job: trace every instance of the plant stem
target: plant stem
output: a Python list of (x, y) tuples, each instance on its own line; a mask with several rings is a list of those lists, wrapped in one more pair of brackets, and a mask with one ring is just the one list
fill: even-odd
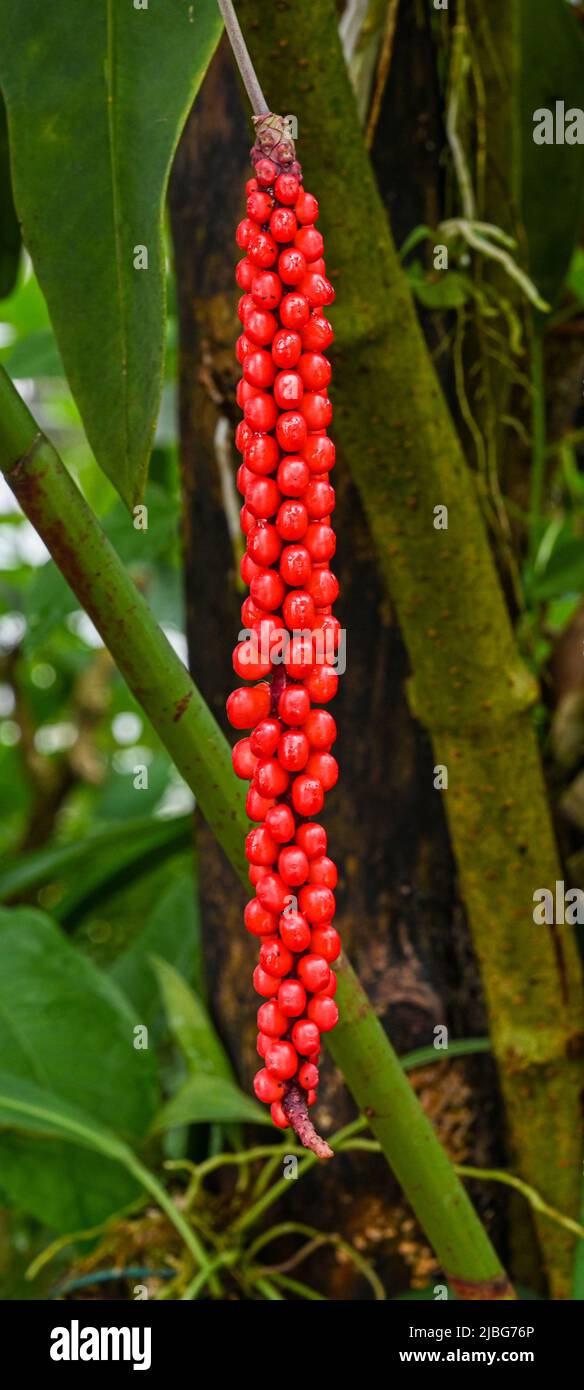
[[(0, 368), (0, 464), (15, 495), (104, 640), (120, 670), (198, 800), (199, 807), (246, 885), (248, 880), (243, 844), (248, 826), (241, 789), (233, 775), (229, 747), (193, 681), (165, 637), (53, 447), (37, 431), (36, 424), (4, 371)], [(467, 1298), (513, 1298), (514, 1293), (475, 1210), (418, 1101), (354, 971), (346, 959), (340, 965), (338, 995), (342, 1022), (327, 1037), (328, 1046), (412, 1205), (453, 1288)], [(241, 1230), (273, 1199), (273, 1188), (239, 1224)], [(301, 1166), (302, 1173), (317, 1160), (310, 1155)], [(357, 1132), (352, 1126), (337, 1138)]]
[(231, 0), (217, 0), (218, 6), (223, 18), (227, 35), (244, 85), (254, 114), (258, 116), (268, 114), (270, 109), (267, 104), (258, 79)]

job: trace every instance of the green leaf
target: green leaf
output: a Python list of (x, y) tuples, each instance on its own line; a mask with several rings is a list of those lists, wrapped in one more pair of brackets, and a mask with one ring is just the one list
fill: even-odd
[(259, 1124), (271, 1124), (270, 1117), (262, 1107), (245, 1094), (233, 1083), (219, 1076), (201, 1074), (189, 1078), (176, 1094), (161, 1110), (153, 1126), (153, 1134), (176, 1127), (197, 1123), (229, 1123), (242, 1121)]
[(4, 362), (6, 369), (14, 379), (31, 378), (63, 378), (64, 370), (53, 332), (50, 328), (44, 328), (15, 343), (5, 357)]
[[(214, 0), (165, 0), (139, 10), (128, 0), (26, 0), (2, 0), (0, 7), (0, 79), (8, 110), (15, 200), (25, 240), (46, 298), (67, 375), (97, 461), (130, 506), (142, 495), (159, 404), (163, 366), (165, 297), (162, 231), (165, 189), (176, 142), (221, 33), (221, 19)], [(147, 248), (148, 269), (135, 269), (135, 247)]]
[(115, 962), (110, 972), (147, 1024), (151, 1027), (160, 1009), (160, 990), (150, 957), (156, 955), (164, 958), (157, 962), (159, 967), (167, 966), (194, 983), (200, 978), (201, 967), (200, 922), (196, 882), (192, 870), (182, 873), (168, 885), (152, 909), (141, 932), (129, 948)]
[(429, 309), (451, 309), (459, 307), (466, 302), (469, 297), (468, 283), (463, 275), (455, 271), (447, 271), (440, 279), (427, 279), (420, 261), (414, 261), (406, 269), (406, 276), (415, 295), (419, 302)]
[(153, 957), (152, 964), (161, 992), (170, 1029), (194, 1078), (199, 1078), (202, 1073), (227, 1080), (237, 1090), (233, 1081), (233, 1072), (227, 1055), (203, 1004), (186, 982), (168, 962), (159, 957)]
[[(56, 1099), (63, 1112), (82, 1112), (91, 1117), (94, 1130), (108, 1129), (114, 1116), (119, 1139), (136, 1142), (146, 1134), (156, 1108), (157, 1088), (152, 1050), (134, 1048), (134, 1027), (140, 1022), (113, 981), (75, 950), (45, 915), (30, 909), (0, 910), (0, 1053), (3, 1073), (13, 1079), (13, 1101), (19, 1086), (35, 1086)], [(103, 1148), (95, 1154), (90, 1143), (73, 1150), (46, 1118), (44, 1130), (37, 1114), (37, 1140), (28, 1135), (12, 1134), (0, 1136), (0, 1185), (7, 1198), (56, 1229), (72, 1229), (97, 1223), (122, 1207), (137, 1193), (136, 1183)]]
[(521, 0), (520, 20), (521, 36), (520, 127), (521, 137), (521, 211), (528, 242), (529, 274), (546, 300), (553, 304), (564, 281), (581, 224), (584, 192), (584, 146), (563, 144), (539, 145), (533, 141), (534, 111), (546, 107), (555, 115), (555, 101), (562, 98), (566, 109), (580, 106), (584, 81), (584, 41), (579, 23), (565, 0)]
[(20, 230), (14, 206), (11, 183), (7, 125), (5, 104), (0, 94), (0, 300), (9, 295), (14, 287), (17, 275), (21, 246)]
[(61, 921), (61, 912), (66, 915), (108, 883), (121, 869), (150, 860), (154, 852), (166, 846), (170, 852), (189, 842), (191, 818), (187, 816), (156, 820), (151, 817), (141, 817), (124, 823), (124, 832), (121, 838), (119, 824), (99, 826), (83, 839), (64, 845), (50, 844), (44, 848), (19, 857), (14, 863), (6, 861), (0, 872), (0, 901), (6, 901), (17, 895), (28, 894), (46, 884), (61, 880), (68, 891), (53, 909), (53, 914)]

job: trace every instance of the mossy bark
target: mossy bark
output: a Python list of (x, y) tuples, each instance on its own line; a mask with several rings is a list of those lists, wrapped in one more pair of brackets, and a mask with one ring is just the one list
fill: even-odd
[[(490, 1011), (492, 1035), (506, 1101), (514, 1158), (523, 1177), (570, 1215), (578, 1212), (580, 1163), (579, 1095), (582, 1087), (581, 979), (571, 931), (533, 925), (533, 892), (561, 878), (531, 720), (536, 685), (520, 661), (480, 515), (475, 488), (421, 334), (371, 170), (339, 44), (334, 0), (318, 0), (306, 7), (284, 0), (241, 0), (237, 10), (269, 102), (299, 120), (298, 150), (308, 186), (318, 194), (327, 249), (327, 271), (337, 287), (334, 403), (336, 437), (360, 492), (412, 665), (411, 705), (432, 736), (436, 760), (449, 768), (449, 789), (441, 794), (428, 785), (428, 797), (443, 795)], [(567, 1234), (542, 1222), (538, 1230), (555, 1296), (568, 1292), (573, 1245)], [(434, 529), (434, 507), (448, 507), (448, 530)]]

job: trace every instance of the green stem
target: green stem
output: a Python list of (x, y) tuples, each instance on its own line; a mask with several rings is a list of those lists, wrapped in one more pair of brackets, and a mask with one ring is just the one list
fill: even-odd
[[(0, 374), (0, 464), (15, 495), (104, 640), (120, 670), (197, 799), (202, 812), (246, 885), (248, 881), (243, 845), (247, 827), (242, 790), (233, 777), (229, 747), (190, 676), (164, 636), (51, 444), (38, 433), (35, 423), (3, 370)], [(358, 979), (347, 960), (340, 965), (338, 994), (342, 1022), (328, 1038), (328, 1046), (407, 1196), (453, 1287), (465, 1297), (492, 1298), (515, 1296), (500, 1263), (468, 1197), (416, 1097)], [(157, 1185), (157, 1197), (168, 1210), (169, 1199)], [(302, 1172), (312, 1165), (309, 1157), (301, 1166)]]

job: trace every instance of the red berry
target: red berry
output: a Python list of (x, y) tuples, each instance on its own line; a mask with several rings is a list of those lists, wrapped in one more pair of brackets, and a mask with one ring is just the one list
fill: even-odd
[(315, 709), (310, 712), (304, 727), (304, 731), (312, 749), (328, 751), (336, 739), (337, 731), (335, 720), (329, 712), (321, 709)]
[(262, 798), (252, 784), (249, 789), (247, 794), (245, 807), (248, 818), (253, 821), (258, 822), (263, 822), (269, 809), (273, 805), (273, 801)]
[[(303, 382), (299, 374), (292, 370), (285, 370), (278, 373), (274, 382), (274, 395), (277, 405), (283, 410), (294, 409), (300, 405), (304, 392)], [(270, 358), (270, 364), (273, 370), (273, 363)]]
[(302, 540), (308, 526), (308, 515), (304, 503), (296, 499), (286, 499), (280, 506), (276, 519), (276, 528), (281, 539), (288, 542)]
[[(307, 271), (306, 260), (300, 251), (294, 248), (290, 248), (281, 252), (278, 261), (278, 272), (281, 280), (287, 285), (295, 286), (305, 279)], [(287, 326), (300, 327), (307, 323), (310, 311), (308, 301), (306, 301), (306, 309), (303, 313), (301, 323), (291, 324)], [(242, 283), (241, 288), (247, 288)], [(286, 318), (282, 321), (287, 323)]]
[(277, 919), (274, 914), (265, 910), (257, 898), (253, 898), (248, 903), (244, 911), (244, 920), (246, 928), (253, 934), (259, 936), (274, 934)]
[(239, 260), (236, 270), (236, 281), (240, 288), (249, 292), (255, 273), (255, 267), (247, 256)]
[(234, 771), (239, 778), (249, 780), (253, 775), (257, 761), (257, 759), (252, 752), (249, 739), (242, 739), (237, 742), (232, 750), (232, 760)]
[[(275, 1000), (269, 1000), (259, 1007), (257, 1014), (258, 1029), (272, 1038), (279, 1038), (288, 1029), (288, 1020)], [(266, 1051), (266, 1062), (271, 1071), (272, 1069), (268, 1060), (269, 1049)]]
[(323, 665), (314, 669), (306, 679), (306, 688), (310, 698), (319, 704), (327, 703), (336, 695), (338, 687), (338, 677), (334, 669), (328, 665)]
[[(330, 524), (319, 522), (311, 522), (303, 539), (312, 561), (316, 564), (326, 564), (336, 552), (336, 536)], [(280, 470), (279, 468), (277, 480), (281, 491), (285, 493), (280, 481)]]
[(270, 758), (276, 751), (282, 731), (282, 724), (277, 718), (269, 717), (260, 722), (253, 731), (250, 737), (250, 749), (259, 758)]
[(293, 838), (295, 830), (295, 821), (294, 816), (290, 808), (282, 803), (271, 808), (266, 817), (266, 827), (272, 838), (279, 844), (287, 843)]
[[(311, 953), (300, 958), (297, 968), (300, 979), (310, 993), (316, 993), (324, 990), (329, 982), (331, 972), (328, 964), (324, 957)], [(273, 1006), (269, 1004), (261, 1007), (268, 1008)], [(315, 1046), (311, 1051), (317, 1050)]]
[[(319, 997), (325, 996), (333, 998), (336, 993), (338, 985), (338, 979), (335, 973), (331, 969), (329, 983), (324, 990), (319, 991)], [(317, 930), (321, 932), (325, 930), (325, 928), (321, 928)]]
[(338, 764), (333, 755), (325, 751), (318, 751), (311, 754), (306, 765), (307, 774), (318, 778), (322, 784), (325, 792), (332, 789), (337, 783), (339, 773)]
[(309, 432), (317, 432), (328, 427), (332, 419), (332, 405), (328, 397), (317, 392), (306, 392), (303, 397), (301, 409)]
[(262, 476), (254, 476), (246, 492), (246, 505), (256, 519), (266, 519), (272, 516), (277, 510), (282, 500), (280, 491), (274, 479)]
[(280, 876), (285, 883), (290, 886), (298, 886), (304, 883), (308, 877), (309, 867), (308, 859), (302, 850), (295, 846), (288, 846), (281, 851), (278, 860), (278, 868)]
[(304, 851), (309, 859), (324, 855), (327, 848), (327, 834), (323, 826), (316, 822), (300, 825), (296, 833), (296, 842)]
[[(283, 722), (289, 725), (298, 726), (304, 724), (310, 709), (310, 698), (305, 687), (300, 685), (291, 685), (286, 687), (279, 699), (278, 710), (279, 715)], [(240, 727), (253, 727), (244, 725)]]
[(295, 247), (301, 251), (307, 262), (313, 262), (322, 256), (324, 245), (322, 234), (317, 229), (312, 226), (303, 226), (295, 233), (294, 240)]
[[(270, 234), (261, 230), (250, 236), (247, 248), (247, 258), (254, 267), (269, 268), (274, 264), (278, 256), (278, 245)], [(325, 299), (317, 302), (326, 303)], [(247, 285), (242, 286), (246, 289), (250, 287)], [(322, 280), (322, 277), (315, 277)], [(305, 279), (310, 278), (306, 275)]]
[(311, 944), (311, 930), (305, 917), (297, 911), (289, 910), (282, 914), (279, 920), (279, 929), (282, 940), (291, 951), (297, 952), (306, 951)]
[(321, 884), (332, 890), (336, 887), (338, 879), (338, 872), (335, 864), (327, 855), (321, 855), (315, 857), (311, 860), (309, 874), (309, 882), (312, 884)]
[[(287, 627), (291, 630), (311, 629), (315, 618), (315, 606), (312, 598), (305, 590), (297, 589), (286, 595), (283, 605), (283, 617)], [(312, 642), (310, 648), (312, 660)]]
[[(308, 884), (301, 889), (299, 896), (299, 903), (300, 909), (311, 925), (319, 926), (325, 923), (329, 924), (335, 914), (336, 906), (334, 895), (331, 889), (322, 884)], [(267, 880), (262, 880), (256, 890), (259, 898), (263, 884)], [(275, 910), (270, 904), (271, 910)]]
[(263, 1059), (265, 1056), (265, 1052), (272, 1039), (266, 1034), (259, 1032), (257, 1040), (257, 1052)]
[(315, 222), (318, 218), (318, 203), (315, 197), (301, 188), (295, 206), (295, 211), (299, 223), (303, 225)]
[(265, 826), (260, 826), (249, 831), (246, 838), (245, 847), (246, 857), (251, 864), (269, 866), (275, 862), (278, 851), (277, 843)]
[[(277, 274), (272, 271), (259, 271), (254, 277), (251, 284), (251, 293), (254, 304), (260, 309), (273, 310), (278, 306), (282, 296), (282, 284)], [(323, 381), (323, 385), (329, 384)]]
[[(329, 964), (337, 959), (341, 951), (341, 941), (338, 931), (331, 925), (321, 925), (313, 928), (311, 945), (315, 953), (324, 957)], [(312, 861), (313, 865), (319, 861)]]
[(281, 979), (290, 974), (294, 964), (294, 959), (289, 949), (279, 938), (275, 937), (263, 941), (260, 950), (260, 963), (264, 971), (272, 977)]
[[(285, 659), (286, 672), (293, 680), (302, 680), (309, 674), (313, 667), (314, 663), (312, 640), (310, 632), (303, 634), (295, 635), (289, 643)], [(263, 675), (267, 673), (263, 670), (259, 673)]]
[(302, 331), (302, 342), (305, 349), (324, 352), (334, 340), (334, 334), (331, 324), (317, 308), (312, 313), (309, 321)]
[(281, 1099), (284, 1093), (284, 1087), (283, 1082), (270, 1075), (266, 1068), (262, 1068), (256, 1074), (254, 1078), (254, 1089), (256, 1096), (260, 1101), (271, 1104)]
[[(247, 214), (249, 219), (253, 219), (258, 224), (265, 223), (269, 218), (273, 205), (273, 200), (270, 195), (263, 191), (259, 190), (253, 190), (248, 196), (246, 206)], [(257, 231), (262, 230), (258, 226)]]
[[(331, 304), (335, 298), (335, 293), (333, 287), (325, 276), (319, 273), (309, 266), (305, 275), (299, 283), (298, 289), (305, 297), (311, 309)], [(253, 254), (252, 250), (262, 233), (251, 236), (248, 245), (248, 258), (253, 260)]]
[(236, 646), (233, 653), (232, 662), (234, 670), (240, 678), (250, 680), (262, 679), (270, 673), (272, 666), (271, 660), (263, 661), (255, 657), (253, 642), (246, 640)]
[(289, 1018), (295, 1018), (300, 1016), (306, 1007), (307, 998), (305, 989), (299, 980), (287, 979), (280, 984), (278, 991), (278, 1004), (284, 1014)]
[(276, 404), (272, 395), (262, 390), (245, 402), (244, 411), (245, 418), (251, 429), (255, 432), (266, 433), (274, 428), (278, 417)]
[(261, 796), (269, 799), (279, 797), (287, 790), (290, 780), (289, 776), (277, 759), (273, 758), (266, 758), (259, 761), (255, 771), (254, 780), (254, 785)]
[(292, 205), (296, 202), (300, 189), (300, 185), (298, 180), (294, 175), (287, 173), (282, 173), (277, 177), (274, 187), (275, 195), (279, 202), (287, 206)]
[(282, 550), (280, 558), (280, 574), (285, 583), (291, 586), (300, 586), (305, 584), (310, 575), (312, 566), (309, 554), (305, 546), (297, 544), (287, 546)]
[(276, 165), (268, 158), (260, 158), (255, 166), (255, 172), (258, 184), (262, 187), (271, 187), (274, 183), (278, 173)]
[(285, 1129), (289, 1127), (289, 1122), (287, 1118), (280, 1102), (276, 1101), (271, 1105), (270, 1109), (271, 1117), (274, 1123), (278, 1128)]
[(300, 334), (292, 329), (281, 328), (274, 336), (271, 348), (272, 355), (275, 365), (282, 369), (291, 368), (295, 366), (300, 357), (302, 346)]
[(275, 377), (275, 368), (271, 353), (263, 349), (255, 348), (246, 355), (243, 368), (245, 380), (255, 388), (264, 389), (271, 386)]
[(246, 250), (251, 234), (259, 230), (259, 225), (257, 221), (248, 216), (239, 222), (236, 232), (236, 241), (239, 249)]
[[(250, 589), (251, 595), (255, 602), (265, 609), (271, 612), (279, 608), (285, 595), (285, 586), (280, 576), (270, 569), (262, 569), (256, 574), (250, 580)], [(235, 727), (253, 727), (243, 724)]]
[(324, 803), (324, 794), (322, 785), (318, 779), (303, 774), (295, 778), (292, 787), (292, 799), (295, 810), (302, 816), (312, 816), (321, 810)]
[[(284, 243), (293, 241), (296, 235), (297, 229), (297, 222), (296, 217), (291, 208), (283, 207), (276, 207), (270, 218), (270, 232), (275, 241), (279, 243)], [(301, 245), (300, 250), (304, 250)]]
[(312, 474), (321, 475), (331, 470), (335, 462), (335, 447), (333, 442), (328, 436), (319, 434), (309, 434), (302, 452), (304, 458)]
[(302, 354), (298, 363), (298, 372), (307, 391), (319, 391), (327, 387), (331, 378), (331, 366), (326, 357), (319, 353), (309, 351)]
[(227, 714), (229, 721), (234, 728), (241, 729), (252, 729), (269, 711), (271, 702), (270, 689), (267, 684), (263, 683), (253, 687), (241, 687), (231, 693), (227, 701)]
[(246, 468), (256, 475), (265, 475), (274, 471), (280, 458), (280, 453), (276, 440), (270, 434), (252, 434), (244, 449), (244, 461)]
[[(277, 418), (276, 429), (276, 434), (278, 442), (284, 451), (294, 453), (301, 452), (306, 444), (307, 436), (307, 425), (303, 415), (296, 411), (288, 411), (283, 413)], [(246, 405), (246, 411), (255, 405), (253, 400)]]
[[(298, 1059), (296, 1051), (290, 1042), (282, 1041), (275, 1041), (267, 1048), (265, 1059), (267, 1068), (277, 1079), (284, 1080), (291, 1079), (298, 1067)], [(288, 1025), (288, 1021), (279, 1009), (281, 1015), (285, 1020), (286, 1028)], [(273, 1007), (269, 1004), (261, 1007)]]
[(277, 321), (273, 313), (257, 308), (250, 295), (250, 307), (246, 308), (243, 321), (246, 336), (259, 346), (265, 346), (271, 343), (277, 329)]
[(317, 1067), (311, 1062), (304, 1062), (300, 1068), (298, 1074), (298, 1083), (308, 1090), (313, 1090), (318, 1087), (319, 1079), (319, 1073)]
[(315, 1025), (322, 1033), (333, 1029), (338, 1021), (339, 1013), (337, 1005), (332, 998), (325, 996), (323, 997), (315, 997), (309, 1002), (307, 1011), (309, 1017)]
[(276, 872), (265, 874), (256, 886), (256, 894), (262, 905), (266, 910), (279, 916), (289, 904), (290, 898), (288, 887), (283, 881)]
[[(292, 1041), (297, 1052), (303, 1055), (309, 1055), (315, 1051), (319, 1046), (320, 1040), (320, 1035), (319, 1030), (315, 1022), (311, 1019), (299, 1019), (293, 1026), (291, 1032)], [(333, 1000), (327, 1001), (332, 1004)], [(308, 1007), (310, 1010), (310, 1003)]]
[[(282, 324), (286, 327), (299, 330), (308, 322), (310, 315), (310, 307), (307, 299), (302, 293), (292, 292), (284, 296), (280, 304), (280, 316)], [(280, 264), (285, 256), (293, 256), (294, 252), (283, 252), (280, 258)], [(279, 264), (281, 278), (286, 279)]]
[[(280, 557), (282, 546), (282, 541), (275, 526), (268, 523), (264, 518), (260, 518), (250, 531), (248, 537), (248, 553), (258, 567), (262, 568), (272, 565)], [(270, 482), (271, 480), (257, 477), (256, 482)]]
[(282, 459), (278, 468), (276, 480), (281, 492), (286, 496), (298, 497), (305, 491), (310, 479), (310, 472), (305, 460), (299, 457), (287, 456)]
[(267, 998), (275, 996), (278, 992), (279, 988), (279, 981), (274, 975), (269, 973), (260, 965), (255, 967), (253, 974), (253, 984), (256, 991), (263, 997)]

